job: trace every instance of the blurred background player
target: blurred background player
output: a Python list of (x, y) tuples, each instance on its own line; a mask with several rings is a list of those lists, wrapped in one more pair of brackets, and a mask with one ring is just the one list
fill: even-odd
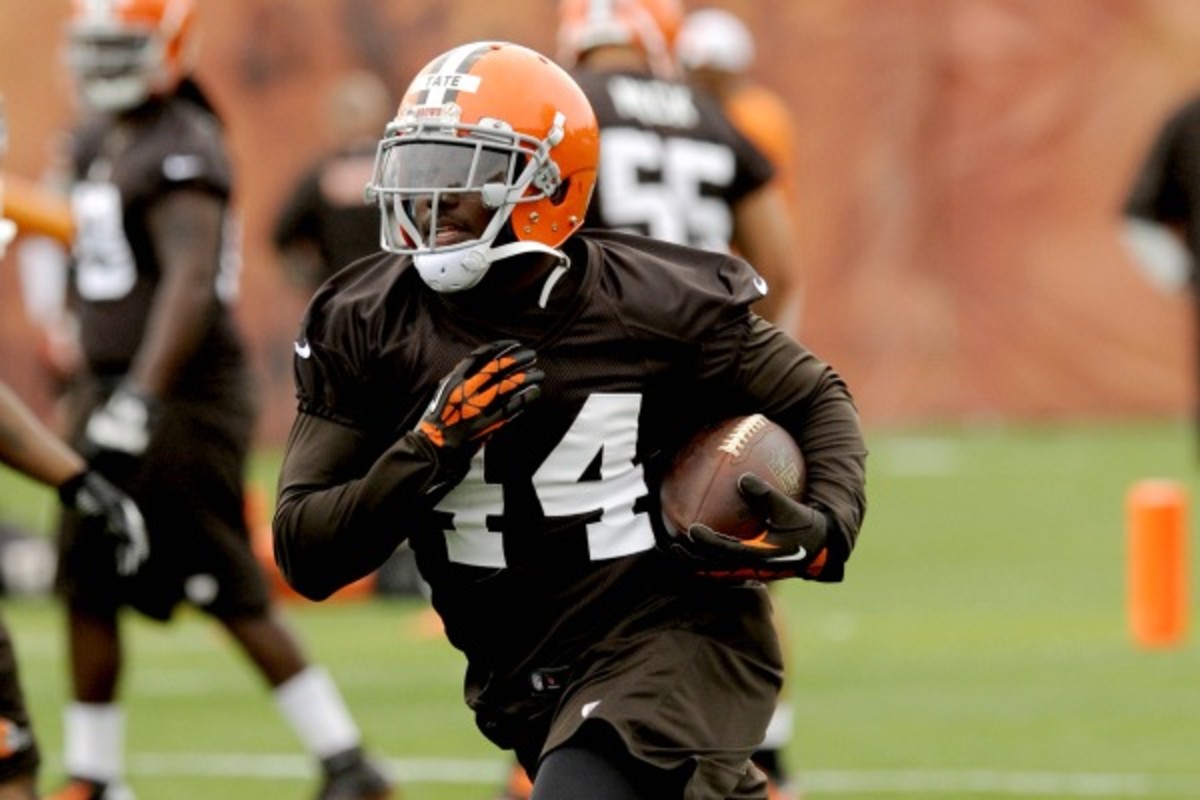
[[(755, 310), (797, 336), (801, 303), (791, 212), (776, 165), (727, 116), (717, 96), (684, 81), (675, 56), (686, 18), (680, 0), (560, 0), (559, 56), (591, 100), (600, 126), (602, 155), (596, 193), (588, 213), (588, 226), (637, 231), (661, 239), (743, 256), (765, 279), (771, 291)], [(763, 751), (756, 757), (772, 778), (775, 797), (785, 800), (787, 779), (781, 750), (791, 736), (791, 705), (781, 702)]]
[[(51, 433), (5, 383), (0, 380), (0, 462), (56, 490), (62, 503), (85, 519), (93, 535), (100, 534), (105, 540), (99, 545), (109, 550), (115, 569), (126, 576), (135, 573), (149, 553), (143, 517), (129, 497), (97, 473), (89, 469), (84, 459)], [(21, 687), (14, 649), (6, 626), (0, 618), (0, 800), (36, 800), (40, 753)], [(0, 260), (17, 231), (15, 223), (0, 213)], [(7, 134), (3, 105), (0, 99), (0, 166), (6, 150)], [(5, 208), (4, 177), (0, 172), (0, 212)]]
[(305, 172), (292, 190), (273, 230), (273, 243), (291, 280), (310, 293), (335, 271), (359, 258), (379, 251), (378, 212), (364, 200), (363, 190), (370, 180), (379, 136), (395, 111), (391, 92), (379, 76), (369, 71), (357, 70), (347, 74), (336, 83), (328, 98), (327, 121), (337, 145), (335, 150), (322, 156)]
[(321, 800), (388, 797), (390, 784), (363, 756), (359, 732), (330, 676), (308, 663), (299, 643), (276, 614), (251, 549), (244, 511), (243, 478), (255, 417), (249, 371), (231, 311), (238, 263), (229, 207), (233, 184), (221, 120), (190, 76), (195, 12), (192, 0), (129, 0), (106, 2), (76, 0), (66, 32), (68, 62), (91, 120), (76, 132), (71, 167), (71, 201), (75, 224), (73, 292), (77, 298), (84, 369), (74, 395), (73, 438), (92, 466), (129, 491), (143, 509), (152, 546), (148, 562), (132, 581), (98, 567), (94, 540), (80, 536), (80, 519), (63, 515), (58, 580), (67, 604), (73, 701), (65, 713), (64, 768), (72, 782), (55, 797), (72, 800), (129, 797), (123, 778), (124, 718), (116, 695), (123, 662), (118, 613), (128, 606), (157, 621), (168, 621), (179, 603), (188, 602), (220, 622), (270, 686), (281, 713), (322, 768)]
[(778, 94), (752, 78), (749, 72), (755, 60), (756, 50), (753, 34), (738, 16), (724, 9), (701, 9), (689, 13), (684, 19), (675, 47), (679, 65), (689, 82), (718, 98), (732, 123), (764, 153), (776, 168), (776, 177), (783, 187), (790, 205), (795, 196), (795, 137), (791, 112)]
[(1200, 288), (1196, 268), (1200, 252), (1200, 96), (1193, 96), (1174, 111), (1161, 127), (1134, 180), (1123, 209), (1123, 237), (1136, 262), (1153, 285), (1166, 292), (1188, 291), (1194, 305), (1194, 367), (1196, 382), (1194, 408), (1197, 451), (1200, 455)]
[(776, 171), (768, 159), (728, 119), (716, 98), (683, 82), (675, 63), (674, 46), (685, 14), (680, 0), (561, 0), (559, 7), (559, 58), (584, 90), (595, 108), (601, 129), (602, 158), (595, 198), (588, 212), (588, 226), (639, 232), (663, 240), (724, 252), (735, 250), (753, 265), (771, 289), (755, 310), (794, 335), (798, 332), (801, 299), (791, 214), (782, 190), (772, 181)]

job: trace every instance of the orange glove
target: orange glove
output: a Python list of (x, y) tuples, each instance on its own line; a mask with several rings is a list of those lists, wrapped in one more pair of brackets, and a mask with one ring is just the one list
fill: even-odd
[(520, 414), (526, 406), (540, 396), (540, 383), (545, 374), (532, 366), (537, 361), (534, 351), (513, 340), (502, 340), (478, 347), (440, 382), (437, 392), (416, 428), (439, 450), (452, 450), (472, 453), (500, 428)]

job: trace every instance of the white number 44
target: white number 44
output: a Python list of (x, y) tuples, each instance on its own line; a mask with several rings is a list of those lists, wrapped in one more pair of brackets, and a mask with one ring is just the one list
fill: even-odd
[[(564, 437), (532, 476), (532, 482), (546, 517), (595, 516), (595, 520), (586, 524), (588, 550), (591, 560), (610, 559), (652, 549), (655, 543), (653, 531), (645, 512), (635, 511), (635, 503), (648, 493), (642, 466), (635, 461), (638, 421), (642, 398), (640, 394), (591, 394)], [(446, 532), (449, 558), (452, 562), (490, 568), (507, 567), (501, 533), (487, 528), (487, 519), (503, 515), (503, 493), (501, 485), (484, 482), (485, 447), (474, 458), (466, 478), (439, 503), (438, 510), (452, 515), (451, 529)], [(600, 475), (587, 475), (598, 463)]]

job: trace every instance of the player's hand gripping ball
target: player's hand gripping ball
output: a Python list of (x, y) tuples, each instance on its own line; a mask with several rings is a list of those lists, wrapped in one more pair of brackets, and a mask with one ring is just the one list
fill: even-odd
[(472, 452), (505, 424), (511, 421), (530, 403), (540, 396), (540, 383), (544, 376), (534, 365), (536, 358), (534, 351), (510, 340), (502, 340), (479, 347), (463, 360), (442, 380), (417, 428), (438, 450), (467, 450)]
[(773, 580), (796, 576), (817, 577), (825, 562), (828, 521), (822, 512), (802, 503), (806, 473), (803, 453), (787, 431), (760, 414), (734, 418), (699, 432), (679, 451), (665, 475), (660, 494), (663, 522), (672, 539), (671, 550), (688, 561), (698, 573), (723, 580)]

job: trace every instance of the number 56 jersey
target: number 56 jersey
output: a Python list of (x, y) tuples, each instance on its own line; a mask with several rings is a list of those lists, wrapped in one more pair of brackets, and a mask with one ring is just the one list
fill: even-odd
[[(863, 514), (863, 446), (852, 401), (842, 380), (827, 364), (747, 309), (761, 294), (759, 277), (743, 260), (628, 234), (594, 231), (567, 241), (571, 267), (539, 307), (540, 283), (515, 296), (487, 290), (488, 280), (469, 292), (441, 295), (424, 287), (407, 257), (377, 255), (352, 264), (317, 291), (305, 319), (295, 361), (299, 409), (281, 476), (276, 548), (286, 569), (308, 569), (316, 580), (352, 581), (406, 537), (411, 543), (451, 642), (465, 652), (471, 666), (467, 694), (477, 708), (528, 693), (528, 675), (539, 668), (578, 663), (598, 643), (695, 618), (699, 604), (720, 604), (718, 590), (704, 586), (657, 547), (659, 478), (667, 459), (701, 424), (756, 410), (791, 430), (807, 455), (812, 501), (834, 514), (850, 548)], [(537, 366), (545, 373), (541, 397), (476, 452), (461, 482), (424, 500), (425, 482), (387, 479), (409, 468), (388, 454), (411, 434), (442, 378), (476, 346), (499, 339), (515, 339), (537, 351)], [(493, 266), (489, 279), (516, 264), (502, 260)]]
[(730, 122), (716, 99), (681, 82), (660, 80), (640, 73), (591, 71), (580, 68), (572, 73), (594, 108), (600, 129), (601, 155), (595, 193), (587, 213), (586, 226), (641, 233), (655, 238), (727, 253), (734, 233), (734, 209), (741, 200), (770, 181), (775, 171), (769, 160)]

